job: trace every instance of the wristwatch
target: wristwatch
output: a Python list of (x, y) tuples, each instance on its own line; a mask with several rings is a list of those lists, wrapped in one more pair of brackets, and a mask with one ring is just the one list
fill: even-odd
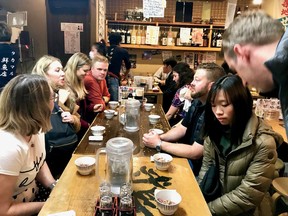
[(162, 141), (161, 139), (160, 142), (156, 145), (155, 149), (156, 147), (157, 152), (160, 152), (161, 151), (161, 147)]
[(58, 178), (57, 180), (53, 182), (53, 183), (48, 186), (49, 189), (52, 190), (53, 190), (56, 185), (58, 181)]

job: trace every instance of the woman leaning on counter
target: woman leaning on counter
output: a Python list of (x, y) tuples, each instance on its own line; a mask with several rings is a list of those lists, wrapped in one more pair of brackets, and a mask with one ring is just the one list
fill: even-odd
[(208, 96), (206, 104), (205, 117), (205, 135), (207, 135), (204, 144), (204, 154), (202, 166), (199, 175), (199, 182), (201, 182), (210, 165), (215, 162), (215, 154), (218, 154), (220, 169), (220, 180), (222, 187), (222, 192), (220, 197), (208, 203), (212, 215), (260, 215), (258, 216), (272, 215), (270, 199), (268, 190), (274, 176), (275, 168), (275, 163), (277, 158), (276, 145), (283, 141), (281, 136), (277, 134), (259, 118), (252, 112), (252, 98), (248, 89), (243, 86), (241, 78), (235, 75), (222, 77), (213, 84)]
[(33, 202), (38, 189), (35, 180), (36, 180), (46, 187), (52, 186), (55, 182), (45, 161), (45, 151), (44, 132), (51, 130), (50, 117), (54, 104), (54, 93), (44, 77), (36, 75), (31, 75), (23, 74), (15, 77), (5, 86), (0, 96), (0, 155), (0, 215), (30, 215), (37, 214), (45, 203), (43, 202)]
[[(46, 160), (49, 167), (52, 173), (55, 178), (59, 178), (66, 166), (69, 161), (74, 150), (78, 142), (76, 134), (80, 129), (81, 126), (80, 121), (80, 116), (77, 111), (78, 111), (79, 107), (73, 99), (70, 92), (67, 88), (65, 80), (65, 74), (63, 71), (62, 63), (58, 58), (48, 55), (43, 55), (37, 62), (32, 70), (32, 74), (37, 74), (45, 77), (48, 81), (54, 92), (58, 93), (59, 99), (55, 101), (54, 108), (52, 113), (51, 120), (52, 122), (54, 119), (54, 125), (58, 125), (59, 121), (55, 122), (55, 120), (59, 117), (54, 115), (59, 115), (62, 126), (65, 127), (69, 124), (73, 127), (74, 131), (68, 134), (67, 135), (67, 131), (62, 131), (64, 130), (57, 127), (53, 128), (48, 132), (45, 135), (47, 157)], [(58, 112), (65, 112), (65, 115), (62, 115)], [(62, 137), (64, 134), (66, 137)]]
[(80, 107), (78, 111), (81, 117), (80, 119), (81, 123), (81, 129), (78, 134), (79, 140), (80, 140), (85, 133), (93, 119), (88, 119), (86, 99), (85, 98), (88, 93), (85, 87), (84, 82), (84, 77), (86, 76), (87, 72), (91, 70), (91, 61), (87, 55), (83, 53), (79, 52), (77, 52), (70, 57), (64, 69), (66, 81), (67, 81), (67, 85), (69, 88), (73, 99)]

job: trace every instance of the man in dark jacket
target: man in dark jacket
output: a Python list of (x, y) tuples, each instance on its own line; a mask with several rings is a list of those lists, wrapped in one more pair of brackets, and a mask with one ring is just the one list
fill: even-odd
[(277, 90), (281, 105), (287, 136), (288, 136), (288, 99), (287, 95), (288, 89), (288, 31), (284, 32), (284, 27), (279, 20), (274, 19), (264, 12), (262, 11), (250, 11), (239, 16), (232, 22), (223, 35), (222, 48), (225, 59), (231, 69), (236, 71), (243, 81), (244, 85), (250, 85), (256, 87), (261, 93), (265, 93)]
[(177, 61), (172, 57), (163, 61), (163, 73), (167, 74), (167, 77), (165, 81), (165, 84), (161, 86), (161, 89), (163, 93), (163, 104), (162, 104), (164, 112), (166, 113), (169, 109), (171, 105), (172, 101), (177, 90), (176, 86), (176, 82), (173, 79), (173, 68), (177, 63)]
[(216, 80), (225, 75), (224, 69), (218, 65), (214, 63), (204, 63), (199, 65), (194, 75), (194, 79), (191, 83), (191, 95), (193, 99), (192, 103), (187, 114), (181, 123), (179, 123), (174, 127), (170, 130), (160, 136), (154, 133), (147, 133), (143, 135), (143, 141), (144, 145), (150, 148), (156, 148), (157, 151), (164, 151), (170, 154), (180, 157), (188, 158), (194, 173), (197, 176), (201, 166), (203, 153), (203, 145), (204, 141), (201, 135), (201, 131), (204, 124), (204, 112), (206, 100), (209, 91), (212, 85)]
[(109, 91), (109, 92), (111, 96), (110, 100), (113, 101), (118, 101), (118, 92), (120, 80), (121, 79), (120, 74), (122, 63), (124, 63), (126, 68), (126, 73), (125, 71), (124, 77), (126, 77), (129, 73), (131, 67), (131, 63), (129, 59), (129, 55), (127, 50), (121, 47), (120, 46), (121, 41), (122, 39), (120, 34), (118, 33), (111, 33), (110, 37), (109, 35), (109, 40), (110, 46), (108, 49), (107, 56), (109, 60), (109, 64), (107, 78), (107, 83)]

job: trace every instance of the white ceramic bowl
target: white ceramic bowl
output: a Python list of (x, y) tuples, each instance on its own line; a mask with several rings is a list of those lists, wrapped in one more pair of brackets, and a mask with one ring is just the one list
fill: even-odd
[(153, 107), (154, 104), (150, 103), (146, 103), (145, 102), (144, 107), (146, 111), (151, 111)]
[(158, 115), (150, 115), (148, 116), (150, 124), (154, 124), (153, 125), (158, 123), (160, 119), (160, 116)]
[(163, 215), (173, 215), (176, 211), (177, 210), (182, 199), (181, 195), (175, 190), (156, 190), (154, 194), (157, 205), (157, 207)]
[(154, 128), (155, 129), (150, 129), (149, 132), (153, 132), (152, 131), (158, 134), (159, 135), (163, 134), (164, 132), (164, 131), (160, 129)]
[(104, 114), (107, 119), (112, 119), (115, 113), (115, 111), (110, 109), (108, 110), (104, 110)]
[(80, 157), (75, 160), (75, 164), (79, 173), (82, 175), (89, 175), (91, 173), (95, 166), (95, 160), (96, 162), (95, 158), (86, 156), (82, 157)]
[(109, 101), (108, 103), (110, 108), (114, 110), (115, 109), (116, 109), (119, 104), (118, 101)]
[(96, 136), (100, 136), (104, 134), (105, 132), (105, 127), (103, 126), (92, 126), (91, 129), (93, 135)]
[(167, 170), (170, 166), (173, 159), (171, 155), (164, 153), (158, 153), (154, 155), (153, 156), (154, 162), (157, 169), (162, 171)]

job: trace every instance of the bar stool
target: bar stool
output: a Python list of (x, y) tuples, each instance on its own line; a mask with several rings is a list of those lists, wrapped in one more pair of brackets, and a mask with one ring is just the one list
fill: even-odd
[(280, 178), (275, 178), (272, 182), (272, 186), (275, 191), (273, 195), (272, 194), (273, 209), (274, 215), (278, 215), (285, 212), (288, 212), (288, 177), (278, 177)]

